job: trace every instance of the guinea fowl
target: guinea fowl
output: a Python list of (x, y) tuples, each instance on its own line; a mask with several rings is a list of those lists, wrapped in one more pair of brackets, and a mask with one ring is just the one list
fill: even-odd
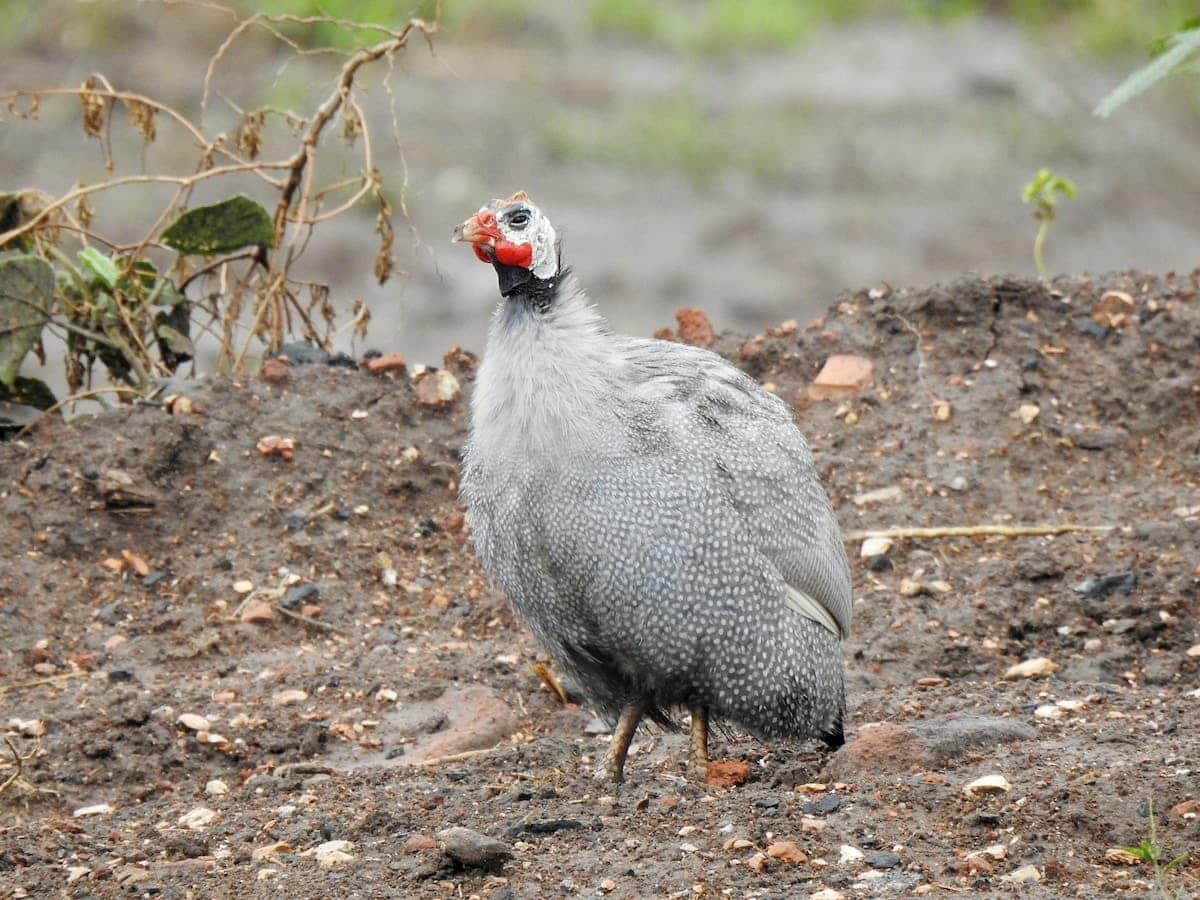
[(476, 381), (461, 482), (479, 561), (532, 629), (538, 642), (592, 704), (617, 723), (605, 771), (620, 782), (632, 737), (643, 716), (670, 728), (676, 707), (690, 711), (692, 763), (706, 767), (709, 719), (722, 720), (764, 738), (820, 738), (833, 748), (842, 744), (845, 697), (840, 641), (849, 630), (852, 611), (851, 583), (838, 525), (803, 437), (786, 404), (712, 352), (683, 344), (613, 335), (562, 261), (555, 228), (524, 192), (492, 201), (456, 229), (453, 240), (470, 243), (478, 258), (495, 266), (501, 293)]

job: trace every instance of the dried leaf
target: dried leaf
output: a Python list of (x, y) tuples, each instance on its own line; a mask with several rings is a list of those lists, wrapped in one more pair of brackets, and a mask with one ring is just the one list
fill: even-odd
[(79, 97), (82, 114), (82, 126), (85, 134), (91, 137), (99, 137), (104, 127), (106, 120), (107, 100), (96, 91), (100, 84), (94, 77), (89, 77), (81, 86)]
[(380, 246), (374, 261), (374, 274), (379, 284), (383, 285), (390, 277), (394, 270), (394, 261), (392, 257), (392, 249), (394, 241), (394, 231), (391, 220), (391, 208), (382, 191), (378, 171), (373, 171), (372, 176), (375, 180), (377, 188), (375, 193), (378, 204), (378, 212), (375, 225), (375, 232), (380, 235)]
[(244, 115), (240, 123), (236, 136), (236, 147), (251, 160), (256, 159), (262, 148), (262, 129), (265, 122), (266, 110), (257, 110)]
[(38, 340), (43, 326), (49, 316), (49, 306), (54, 288), (54, 274), (48, 263), (33, 256), (17, 255), (0, 259), (0, 383), (13, 389), (22, 360)]
[(156, 138), (156, 118), (157, 110), (145, 103), (133, 100), (126, 100), (125, 105), (127, 113), (134, 127), (146, 143), (152, 143)]

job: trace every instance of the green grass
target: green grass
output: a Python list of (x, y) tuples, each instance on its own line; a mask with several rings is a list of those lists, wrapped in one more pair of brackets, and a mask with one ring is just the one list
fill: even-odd
[(593, 0), (589, 10), (589, 23), (596, 31), (624, 34), (641, 40), (675, 49), (707, 52), (725, 50), (779, 49), (801, 43), (819, 24), (852, 19), (878, 4), (872, 0), (705, 0), (701, 3), (672, 0), (650, 3), (633, 0)]
[(678, 175), (695, 184), (707, 185), (728, 172), (739, 172), (767, 180), (782, 180), (794, 172), (798, 150), (788, 136), (800, 131), (790, 123), (775, 122), (767, 134), (754, 110), (708, 113), (691, 96), (661, 95), (629, 102), (613, 110), (601, 112), (561, 112), (551, 116), (540, 134), (547, 153), (556, 160), (593, 162), (632, 170)]
[(726, 50), (780, 49), (800, 44), (819, 26), (875, 15), (905, 16), (911, 19), (945, 21), (987, 12), (1010, 16), (1032, 30), (1096, 54), (1141, 51), (1198, 11), (1194, 0), (957, 0), (715, 0), (661, 0), (651, 3), (635, 0), (591, 0), (588, 23), (597, 31), (616, 33), (677, 50), (707, 52)]

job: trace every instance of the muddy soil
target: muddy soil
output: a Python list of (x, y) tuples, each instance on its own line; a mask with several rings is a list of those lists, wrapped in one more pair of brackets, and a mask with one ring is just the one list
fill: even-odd
[[(389, 897), (1018, 895), (1087, 897), (1156, 892), (1154, 868), (1113, 850), (1149, 838), (1151, 807), (1164, 854), (1191, 856), (1160, 879), (1182, 897), (1200, 890), (1200, 315), (1196, 277), (1126, 274), (1054, 281), (968, 279), (924, 289), (847, 294), (819, 321), (781, 326), (751, 340), (724, 334), (717, 349), (793, 401), (846, 531), (904, 526), (1067, 524), (1111, 529), (1045, 535), (904, 538), (868, 561), (851, 538), (857, 618), (846, 647), (851, 708), (848, 745), (832, 756), (815, 745), (766, 744), (732, 732), (719, 738), (715, 757), (750, 764), (746, 783), (720, 788), (688, 774), (684, 734), (641, 731), (620, 790), (592, 778), (610, 735), (588, 709), (558, 700), (533, 670), (537, 648), (473, 561), (455, 487), (471, 380), (471, 355), (451, 352), (445, 366), (463, 393), (444, 375), (295, 363), (267, 378), (182, 384), (172, 414), (157, 403), (43, 428), (0, 446), (0, 709), (12, 750), (0, 773), (0, 897)], [(874, 386), (843, 401), (806, 401), (805, 387), (832, 353), (861, 354), (875, 363)], [(461, 825), (502, 843), (456, 846), (448, 855), (437, 832)], [(268, 435), (293, 439), (292, 459), (257, 449)], [(1031, 677), (1005, 677), (1013, 665), (1037, 659)], [(964, 790), (982, 776), (1003, 776), (995, 789)]]

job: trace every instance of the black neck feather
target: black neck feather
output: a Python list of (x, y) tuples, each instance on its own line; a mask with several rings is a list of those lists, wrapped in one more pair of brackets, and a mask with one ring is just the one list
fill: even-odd
[(552, 306), (564, 277), (569, 273), (570, 269), (562, 268), (552, 277), (545, 279), (536, 277), (528, 268), (506, 265), (497, 262), (493, 264), (498, 276), (500, 293), (508, 300), (523, 303), (538, 312), (544, 312)]

